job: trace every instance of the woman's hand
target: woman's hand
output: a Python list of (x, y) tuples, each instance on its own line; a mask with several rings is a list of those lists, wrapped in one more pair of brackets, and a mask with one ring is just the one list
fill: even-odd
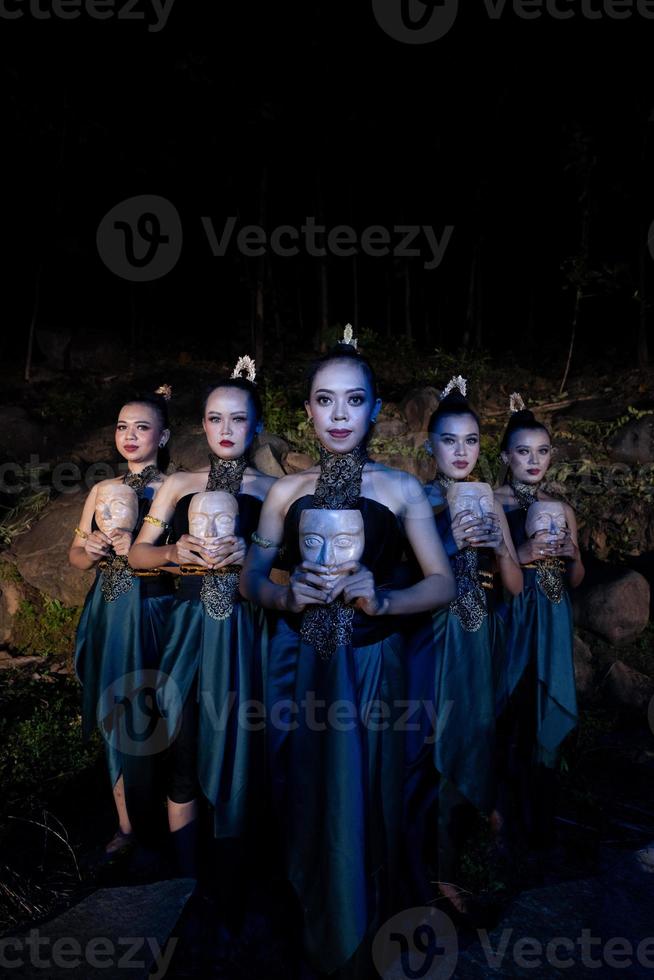
[(500, 554), (506, 553), (506, 550), (503, 531), (498, 517), (493, 513), (488, 513), (479, 522), (479, 529), (476, 528), (474, 534), (468, 537), (468, 545), (474, 548), (488, 548), (493, 550)]
[(90, 560), (96, 562), (109, 554), (112, 546), (112, 542), (110, 538), (100, 530), (96, 530), (89, 534), (84, 543), (84, 549)]
[(115, 529), (110, 532), (109, 539), (116, 555), (126, 556), (130, 549), (132, 542), (132, 533), (126, 530), (119, 529)]
[(561, 539), (556, 544), (554, 553), (559, 557), (566, 558), (576, 561), (580, 560), (580, 552), (578, 546), (572, 537), (571, 533), (569, 528), (565, 528)]
[(171, 560), (178, 565), (193, 564), (208, 568), (212, 568), (216, 560), (218, 538), (201, 538), (188, 534), (183, 534), (173, 547)]
[(556, 541), (553, 542), (549, 532), (542, 530), (521, 544), (517, 551), (518, 559), (522, 565), (530, 564), (547, 557), (551, 557), (560, 554)]
[(216, 550), (215, 561), (212, 568), (220, 568), (237, 564), (242, 564), (245, 559), (247, 551), (247, 545), (245, 539), (233, 535), (220, 538)]
[(484, 519), (475, 517), (471, 510), (464, 510), (456, 514), (451, 524), (451, 531), (458, 550), (462, 550), (467, 547), (473, 546), (473, 540), (480, 538), (483, 534), (486, 526)]
[(332, 601), (342, 594), (345, 602), (354, 604), (359, 609), (369, 616), (375, 616), (384, 614), (388, 608), (389, 602), (388, 598), (384, 598), (376, 587), (373, 573), (368, 569), (357, 562), (347, 562), (332, 571), (338, 578), (329, 595), (329, 601)]
[(288, 589), (288, 600), (286, 606), (287, 612), (298, 613), (302, 612), (307, 605), (329, 603), (330, 597), (331, 581), (324, 578), (330, 571), (326, 566), (306, 561), (297, 566), (290, 577)]

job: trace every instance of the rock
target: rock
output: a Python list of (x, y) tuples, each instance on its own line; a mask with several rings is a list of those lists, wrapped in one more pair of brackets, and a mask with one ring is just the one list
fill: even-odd
[(610, 421), (618, 417), (624, 410), (624, 401), (617, 402), (614, 397), (599, 397), (595, 398), (586, 398), (575, 401), (561, 409), (554, 412), (552, 416), (552, 422), (556, 426), (565, 419), (578, 419), (598, 422), (603, 421)]
[(573, 593), (574, 620), (577, 627), (588, 630), (616, 646), (625, 644), (636, 638), (646, 627), (649, 617), (650, 588), (644, 577), (631, 569), (612, 566), (604, 566), (601, 577), (593, 583), (584, 584)]
[(13, 646), (13, 624), (14, 618), (20, 607), (21, 602), (27, 599), (27, 592), (18, 575), (13, 572), (14, 566), (4, 561), (0, 566), (0, 647)]
[[(30, 931), (30, 942), (37, 941), (42, 951), (48, 980), (65, 980), (77, 976), (89, 980), (121, 976), (126, 969), (131, 980), (143, 980), (152, 975), (165, 976), (179, 939), (171, 935), (195, 885), (193, 880), (182, 878), (146, 884), (99, 889), (54, 919)], [(23, 977), (35, 977), (41, 970), (31, 969), (17, 971)], [(25, 949), (28, 943), (25, 935), (18, 949)], [(25, 954), (24, 965), (29, 962)]]
[(284, 469), (287, 474), (301, 472), (311, 467), (314, 463), (312, 457), (305, 453), (296, 452), (292, 451), (287, 453), (283, 460), (283, 465)]
[(30, 418), (27, 412), (21, 406), (2, 406), (0, 410), (0, 453), (16, 459), (26, 460), (32, 454), (43, 452), (47, 440), (42, 426)]
[(186, 423), (183, 428), (175, 429), (171, 437), (170, 446), (171, 465), (168, 472), (173, 472), (180, 469), (190, 472), (208, 467), (208, 456), (209, 450), (204, 432), (201, 423), (192, 424)]
[(67, 554), (82, 510), (84, 496), (78, 489), (77, 493), (61, 496), (47, 507), (42, 518), (28, 531), (15, 539), (13, 550), (19, 572), (23, 579), (38, 590), (70, 607), (81, 606), (95, 576), (94, 570), (83, 571), (69, 565)]
[(254, 466), (262, 472), (270, 476), (279, 477), (286, 475), (283, 467), (281, 463), (277, 458), (270, 444), (262, 445), (254, 454), (253, 459)]
[(633, 465), (640, 465), (654, 462), (654, 414), (648, 414), (639, 419), (634, 419), (628, 422), (617, 431), (611, 440), (609, 446), (609, 454), (612, 460)]
[(576, 688), (579, 696), (584, 697), (592, 691), (594, 674), (592, 664), (592, 652), (589, 646), (576, 635), (574, 637), (574, 667)]
[(385, 439), (397, 438), (405, 435), (408, 430), (408, 425), (406, 421), (398, 418), (380, 418), (376, 424), (374, 430), (374, 438)]
[(114, 371), (127, 372), (129, 364), (129, 354), (125, 346), (119, 343), (106, 331), (84, 329), (76, 331), (68, 350), (69, 367), (73, 370), (88, 373), (101, 373), (105, 374)]
[(261, 447), (265, 445), (269, 445), (277, 459), (281, 461), (284, 455), (289, 451), (290, 447), (286, 440), (274, 433), (264, 431), (256, 435), (253, 446), (254, 453)]
[(99, 462), (115, 465), (119, 460), (115, 442), (115, 424), (110, 424), (95, 430), (88, 438), (77, 444), (70, 454), (70, 458), (76, 461), (81, 461), (93, 464)]
[(410, 390), (400, 404), (400, 408), (406, 418), (409, 428), (412, 432), (427, 433), (429, 420), (439, 403), (439, 392), (434, 388), (429, 386)]
[(654, 680), (618, 660), (613, 663), (606, 676), (604, 683), (605, 691), (611, 702), (616, 706), (622, 708), (634, 709), (640, 712), (647, 712), (650, 702), (654, 696)]

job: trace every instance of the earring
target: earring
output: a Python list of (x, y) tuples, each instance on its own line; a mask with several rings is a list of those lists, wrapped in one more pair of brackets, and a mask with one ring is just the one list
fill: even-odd
[(159, 448), (164, 448), (165, 444), (165, 442), (161, 441), (159, 444)]
[(427, 455), (432, 456), (434, 455), (432, 446), (429, 440), (427, 438), (423, 444), (423, 448)]
[(314, 418), (311, 416), (310, 415), (308, 420), (310, 425), (311, 423), (312, 427), (315, 423), (314, 422)]
[(377, 418), (376, 417), (372, 417), (370, 420), (371, 424), (376, 424), (377, 420)]

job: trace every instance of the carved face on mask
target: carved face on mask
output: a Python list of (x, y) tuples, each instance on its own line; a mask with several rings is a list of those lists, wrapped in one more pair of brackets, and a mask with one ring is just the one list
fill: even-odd
[[(359, 510), (306, 509), (301, 515), (299, 527), (300, 551), (303, 560), (334, 568), (348, 561), (359, 561), (363, 555), (365, 540), (363, 518)], [(326, 580), (335, 581), (338, 576), (328, 574), (324, 576)]]
[(219, 538), (234, 535), (238, 513), (238, 504), (235, 496), (223, 491), (207, 491), (194, 494), (190, 502), (188, 514), (189, 522), (189, 533), (194, 536), (202, 538)]
[(107, 535), (114, 530), (125, 530), (132, 533), (137, 522), (138, 514), (138, 498), (136, 492), (130, 487), (121, 483), (108, 483), (98, 488), (96, 497), (95, 518), (99, 529)]
[(543, 532), (556, 539), (562, 537), (567, 527), (565, 509), (563, 503), (556, 501), (539, 501), (532, 504), (527, 511), (526, 524), (526, 535), (531, 538), (536, 534)]
[(447, 489), (447, 498), (452, 520), (461, 512), (469, 510), (474, 518), (483, 518), (495, 511), (494, 497), (492, 489), (487, 483), (469, 482), (452, 483)]

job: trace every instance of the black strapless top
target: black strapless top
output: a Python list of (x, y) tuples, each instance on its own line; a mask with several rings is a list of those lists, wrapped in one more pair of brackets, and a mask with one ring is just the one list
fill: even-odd
[(526, 520), (527, 512), (521, 507), (510, 510), (505, 510), (505, 514), (513, 542), (517, 550), (527, 539), (526, 528)]
[[(371, 498), (358, 497), (357, 508), (363, 515), (365, 542), (361, 563), (373, 573), (377, 586), (405, 587), (407, 582), (398, 583), (398, 571), (401, 567), (406, 543), (401, 521), (388, 507)], [(354, 617), (353, 645), (360, 646), (380, 641), (398, 630), (404, 618), (390, 616), (370, 617), (357, 610)], [(312, 507), (314, 495), (305, 495), (294, 501), (289, 508), (284, 523), (284, 567), (290, 571), (301, 561), (299, 546), (299, 524), (302, 512)], [(291, 628), (299, 633), (302, 615), (284, 614), (283, 617)]]
[[(236, 533), (245, 540), (249, 547), (251, 534), (257, 529), (263, 501), (247, 493), (239, 493), (236, 498), (238, 503), (239, 511)], [(170, 542), (174, 543), (184, 534), (189, 534), (188, 512), (191, 499), (195, 494), (191, 493), (180, 498), (176, 505), (171, 522)]]

